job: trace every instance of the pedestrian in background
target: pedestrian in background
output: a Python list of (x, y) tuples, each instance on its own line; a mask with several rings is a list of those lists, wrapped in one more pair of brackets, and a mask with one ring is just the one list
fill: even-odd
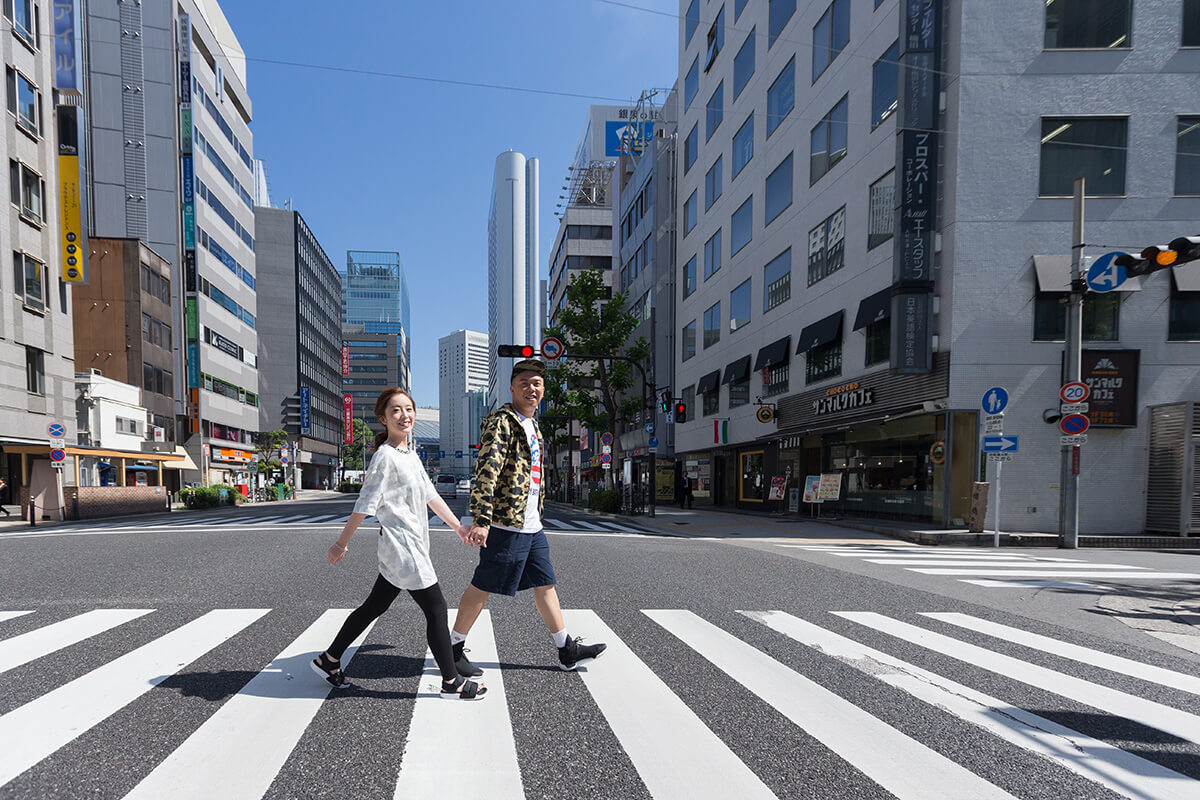
[(416, 416), (414, 401), (408, 392), (395, 386), (381, 392), (373, 409), (386, 431), (376, 435), (374, 455), (353, 511), (336, 543), (329, 548), (327, 560), (336, 565), (345, 555), (352, 536), (365, 517), (375, 515), (381, 525), (378, 544), (379, 575), (365, 602), (349, 615), (332, 644), (311, 663), (314, 670), (337, 689), (349, 685), (339, 663), (344, 651), (375, 619), (383, 614), (402, 590), (407, 590), (426, 616), (427, 640), (442, 677), (441, 693), (467, 699), (481, 698), (488, 690), (480, 683), (461, 677), (455, 668), (449, 633), (447, 606), (429, 555), (428, 509), (432, 509), (465, 542), (468, 533), (436, 491), (412, 445), (412, 431)]

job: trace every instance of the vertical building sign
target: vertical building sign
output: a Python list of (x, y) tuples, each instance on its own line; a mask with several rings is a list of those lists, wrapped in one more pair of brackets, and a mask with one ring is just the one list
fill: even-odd
[(932, 315), (934, 237), (937, 226), (936, 212), (939, 146), (939, 79), (942, 13), (942, 0), (902, 0), (901, 45), (899, 74), (899, 113), (897, 137), (897, 201), (894, 245), (891, 329), (891, 367), (901, 374), (924, 374), (933, 370)]
[(344, 443), (349, 444), (353, 442), (353, 394), (344, 394), (343, 399), (343, 422), (344, 426), (343, 439)]
[(199, 323), (198, 318), (198, 294), (199, 288), (196, 270), (194, 168), (192, 157), (191, 74), (191, 60), (192, 38), (189, 14), (178, 14), (177, 41), (180, 121), (180, 166), (183, 243), (182, 262), (185, 294), (185, 332), (186, 342), (185, 355), (189, 403), (190, 433), (195, 434), (202, 432), (200, 393), (201, 384)]
[(300, 388), (300, 427), (303, 432), (309, 432), (311, 424), (311, 414), (310, 407), (311, 399), (309, 387), (305, 386)]
[(347, 377), (350, 373), (350, 349), (348, 344), (343, 343), (342, 348), (342, 375)]
[(85, 253), (85, 233), (82, 222), (82, 179), (80, 167), (78, 112), (81, 99), (76, 54), (75, 0), (53, 0), (54, 26), (54, 84), (56, 91), (56, 122), (58, 138), (58, 160), (60, 223), (61, 277), (64, 282), (86, 282), (88, 277)]

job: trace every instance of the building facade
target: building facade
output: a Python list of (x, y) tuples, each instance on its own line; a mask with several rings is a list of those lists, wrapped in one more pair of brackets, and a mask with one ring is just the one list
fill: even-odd
[[(969, 514), (971, 482), (995, 473), (980, 457), (981, 400), (991, 385), (1006, 386), (1012, 398), (1002, 430), (1020, 437), (1019, 468), (1005, 473), (1003, 530), (1057, 531), (1060, 470), (1059, 430), (1043, 421), (1063, 381), (1063, 295), (1071, 245), (1073, 179), (1087, 178), (1086, 241), (1147, 245), (1191, 233), (1199, 214), (1195, 74), (1200, 65), (1195, 28), (1182, 25), (1179, 4), (1113, 2), (1036, 4), (1020, 9), (951, 1), (799, 4), (776, 0), (716, 5), (683, 0), (681, 10), (678, 235), (677, 390), (688, 407), (689, 421), (676, 425), (676, 445), (698, 501), (758, 509), (797, 510), (806, 475), (838, 474), (841, 486), (833, 510), (961, 526)], [(1083, 375), (1093, 386), (1089, 440), (1082, 450), (1081, 531), (1100, 532), (1143, 530), (1150, 502), (1145, 470), (1152, 407), (1198, 398), (1200, 347), (1194, 322), (1198, 271), (1192, 264), (1085, 299)]]
[(257, 275), (272, 287), (272, 303), (263, 305), (257, 319), (260, 392), (260, 430), (285, 430), (294, 445), (296, 484), (303, 488), (318, 488), (335, 482), (339, 445), (342, 440), (342, 399), (340, 303), (341, 286), (338, 272), (302, 216), (293, 210), (256, 207), (255, 215)]
[(343, 325), (341, 330), (343, 347), (346, 352), (348, 369), (342, 376), (343, 397), (351, 397), (352, 417), (364, 420), (373, 433), (383, 432), (383, 427), (378, 421), (374, 412), (375, 403), (379, 395), (385, 388), (401, 385), (400, 334), (368, 332), (363, 324), (355, 325)]
[(399, 372), (396, 385), (407, 390), (411, 384), (411, 329), (408, 286), (399, 253), (384, 251), (347, 251), (347, 270), (342, 275), (342, 325), (362, 326), (365, 333), (394, 335)]
[(459, 330), (439, 339), (439, 422), (440, 450), (446, 453), (445, 459), (451, 467), (465, 474), (472, 444), (478, 444), (479, 429), (470, 427), (470, 406), (477, 391), (488, 386), (489, 334), (467, 330)]
[(508, 400), (508, 379), (514, 359), (498, 357), (494, 348), (501, 344), (533, 344), (536, 348), (541, 342), (540, 312), (539, 249), (539, 161), (509, 150), (499, 155), (495, 163), (488, 223), (488, 334), (491, 347), (489, 351), (489, 408), (496, 408)]

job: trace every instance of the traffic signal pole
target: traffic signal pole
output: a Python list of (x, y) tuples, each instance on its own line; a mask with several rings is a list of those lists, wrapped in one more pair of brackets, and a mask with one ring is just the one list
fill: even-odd
[[(1065, 382), (1079, 382), (1081, 378), (1082, 322), (1082, 304), (1086, 284), (1082, 274), (1085, 178), (1077, 178), (1074, 184), (1073, 223), (1071, 254), (1071, 285), (1066, 323), (1065, 366)], [(1073, 445), (1061, 445), (1059, 547), (1067, 549), (1078, 549), (1078, 475), (1073, 465)]]

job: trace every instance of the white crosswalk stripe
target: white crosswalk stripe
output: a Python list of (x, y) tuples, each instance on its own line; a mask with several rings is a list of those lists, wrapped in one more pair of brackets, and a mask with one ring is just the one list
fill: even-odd
[[(832, 611), (853, 624), (842, 634), (784, 611), (738, 611), (815, 659), (830, 659), (853, 668), (863, 683), (878, 681), (913, 698), (917, 714), (947, 715), (1057, 768), (1079, 797), (1110, 793), (1136, 800), (1184, 800), (1200, 796), (1200, 780), (1176, 771), (1191, 756), (1160, 763), (1138, 738), (1105, 741), (1066, 726), (1039, 701), (1038, 713), (914, 664), (885, 651), (893, 645), (909, 654), (915, 646), (1095, 709), (1099, 718), (1131, 720), (1191, 743), (1200, 743), (1200, 716), (1164, 703), (1162, 690), (1200, 696), (1200, 677), (1137, 660), (1130, 652), (1115, 653), (960, 612), (918, 611), (923, 619), (959, 635), (947, 635), (874, 612)], [(853, 689), (827, 687), (785, 662), (774, 646), (768, 652), (688, 609), (645, 610), (643, 628), (697, 653), (701, 667), (753, 695), (779, 714), (779, 724), (795, 726), (796, 741), (778, 741), (781, 754), (812, 737), (849, 769), (901, 800), (946, 796), (961, 800), (1019, 797), (1024, 778), (1005, 782), (973, 771), (989, 756), (936, 746), (872, 713)], [(307, 627), (270, 662), (247, 665), (250, 677), (235, 694), (213, 697), (211, 713), (197, 717), (176, 748), (151, 764), (127, 798), (201, 798), (224, 786), (241, 798), (296, 794), (281, 778), (295, 779), (289, 761), (299, 748), (330, 735), (313, 723), (332, 691), (307, 665), (333, 638), (348, 613), (346, 609), (300, 612)], [(538, 723), (511, 707), (509, 690), (536, 675), (523, 666), (510, 670), (500, 664), (492, 616), (485, 609), (471, 631), (472, 658), (484, 669), (488, 695), (474, 703), (440, 695), (437, 665), (428, 651), (414, 700), (378, 700), (380, 713), (358, 718), (367, 728), (353, 736), (388, 736), (411, 713), (397, 773), (378, 776), (400, 798), (440, 795), (508, 800), (543, 795), (561, 766), (541, 764), (517, 745), (541, 734), (518, 728)], [(570, 633), (609, 645), (603, 657), (563, 680), (578, 681), (635, 771), (652, 798), (772, 798), (770, 766), (760, 758), (750, 765), (719, 735), (702, 698), (685, 703), (683, 698), (707, 677), (692, 669), (683, 685), (667, 684), (638, 653), (647, 638), (623, 640), (594, 609), (563, 612)], [(241, 635), (263, 615), (295, 610), (220, 609), (191, 620), (100, 665), (0, 716), (0, 790), (15, 779), (214, 648)], [(154, 620), (151, 609), (94, 609), (0, 640), (0, 669), (22, 682), (35, 659), (69, 659), (72, 647), (137, 619)], [(1109, 672), (1121, 691), (1040, 665), (1046, 659), (1064, 659)], [(373, 631), (369, 627), (342, 656), (354, 682), (354, 653)], [(369, 681), (346, 691), (359, 702), (373, 694)], [(0, 622), (37, 612), (0, 610)], [(1020, 658), (966, 640), (995, 642)], [(453, 756), (466, 735), (470, 759)], [(48, 779), (72, 765), (50, 762)], [(1154, 701), (1135, 694), (1139, 687), (1156, 692)], [(874, 648), (855, 640), (856, 634), (870, 635)], [(815, 762), (838, 763), (814, 753)]]

